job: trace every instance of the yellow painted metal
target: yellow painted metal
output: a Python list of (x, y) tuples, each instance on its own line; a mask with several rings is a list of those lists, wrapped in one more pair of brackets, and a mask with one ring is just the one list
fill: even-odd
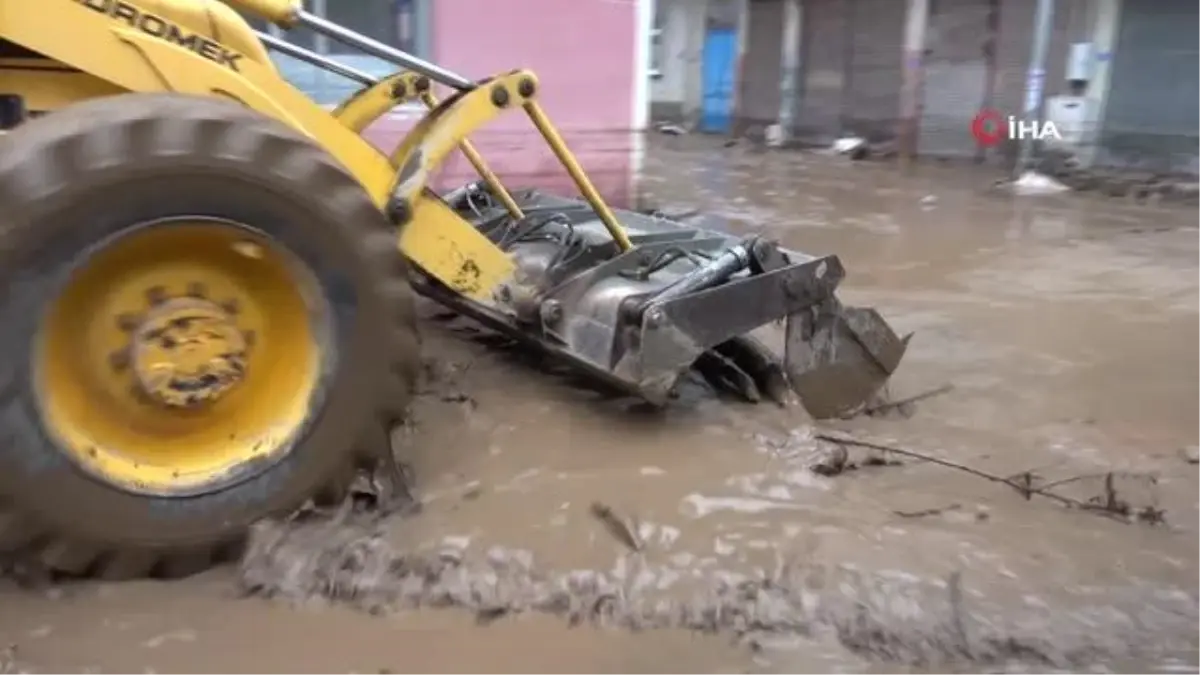
[(455, 147), (460, 147), (489, 184), (494, 182), (506, 197), (511, 198), (468, 141), (466, 136), (509, 108), (522, 107), (602, 222), (621, 250), (631, 250), (632, 242), (577, 160), (535, 99), (538, 86), (537, 77), (530, 71), (518, 70), (491, 79), (472, 91), (460, 94), (436, 106), (402, 141), (392, 155), (393, 164), (401, 170), (397, 194), (415, 204), (422, 194), (431, 173)]
[(451, 151), (460, 146), (472, 132), (486, 124), (506, 110), (520, 106), (526, 98), (518, 92), (523, 81), (536, 88), (536, 78), (531, 71), (518, 70), (492, 79), (479, 87), (468, 92), (461, 93), (438, 104), (404, 137), (392, 154), (392, 162), (400, 171), (399, 182), (396, 188), (397, 195), (413, 202), (421, 195), (434, 169), (442, 163)]
[[(116, 239), (83, 261), (46, 315), (35, 343), (34, 378), (47, 427), (76, 462), (97, 476), (126, 489), (161, 494), (187, 493), (284, 456), (306, 421), (321, 371), (321, 349), (316, 328), (326, 311), (317, 303), (312, 276), (270, 241), (234, 225), (205, 222), (178, 222), (138, 229)], [(236, 378), (199, 390), (208, 400), (189, 400), (185, 389), (204, 369), (223, 378), (240, 369)], [(239, 363), (234, 367), (221, 348), (233, 351)]]
[(403, 71), (382, 79), (374, 84), (361, 89), (339, 105), (332, 113), (335, 119), (357, 133), (363, 132), (368, 126), (399, 105), (407, 101), (417, 100), (422, 93), (427, 93), (430, 87), (429, 79), (416, 73)]
[(302, 0), (223, 0), (228, 4), (252, 15), (261, 17), (282, 27), (289, 27), (294, 24), (298, 11), (301, 7)]
[[(153, 35), (127, 20), (98, 12), (76, 0), (41, 0), (35, 2), (0, 2), (0, 37), (39, 53), (63, 67), (84, 72), (123, 91), (144, 92), (165, 91), (230, 98), (289, 125), (312, 138), (352, 173), (382, 210), (391, 200), (397, 176), (391, 161), (368, 142), (281, 78), (270, 63), (247, 57), (235, 60), (236, 70), (209, 58), (198, 41), (185, 46)], [(506, 279), (512, 272), (512, 262), (469, 223), (451, 212), (436, 220), (439, 231), (429, 233), (430, 241), (449, 240), (456, 244), (453, 254), (427, 245), (403, 252), (426, 273), (453, 287), (452, 280), (463, 277), (461, 255), (470, 255), (483, 280)], [(123, 2), (171, 22), (176, 22), (174, 11), (190, 16), (182, 7), (222, 7), (220, 2), (197, 2), (193, 0), (156, 0), (139, 5)], [(426, 223), (414, 221), (406, 225), (406, 241), (421, 240)], [(22, 93), (4, 70), (0, 68), (0, 91)], [(233, 16), (228, 24), (250, 30), (239, 17)], [(471, 296), (477, 299), (491, 297), (490, 287)]]
[(581, 194), (589, 204), (622, 251), (627, 251), (633, 248), (632, 242), (578, 161), (539, 104), (534, 100), (527, 100), (522, 105), (531, 120), (575, 183)]
[(50, 111), (63, 108), (71, 104), (99, 97), (123, 93), (122, 89), (106, 81), (97, 79), (83, 72), (66, 70), (49, 62), (32, 62), (28, 60), (0, 59), (0, 82), (5, 87), (4, 91), (20, 92), (24, 99), (26, 108), (31, 111)]
[[(338, 106), (333, 112), (333, 116), (349, 128), (360, 133), (396, 106), (407, 101), (420, 100), (430, 111), (440, 104), (432, 92), (428, 78), (415, 73), (404, 71), (392, 75), (360, 90)], [(514, 199), (469, 140), (465, 136), (459, 145), (459, 149), (512, 217), (516, 219), (524, 218), (524, 214)]]
[[(464, 138), (458, 147), (468, 161), (488, 186), (492, 194), (499, 200), (511, 217), (519, 220), (525, 216), (515, 200), (470, 141)], [(429, 110), (434, 108), (439, 104), (432, 92), (426, 91), (419, 96)]]
[(138, 386), (155, 402), (178, 408), (198, 408), (217, 400), (241, 382), (245, 378), (248, 344), (237, 323), (235, 314), (206, 298), (178, 297), (151, 307), (143, 317), (131, 340), (130, 355)]
[(485, 238), (481, 244), (475, 239), (458, 238), (452, 233), (456, 223), (465, 222), (453, 209), (435, 195), (425, 195), (413, 204), (413, 219), (411, 225), (401, 229), (399, 245), (401, 250), (412, 259), (436, 260), (440, 269), (454, 269), (453, 275), (437, 277), (448, 287), (472, 300), (489, 304), (498, 286), (512, 278), (514, 266), (509, 256)]
[[(123, 0), (73, 0), (93, 6), (98, 5), (108, 6), (110, 15), (120, 15), (117, 6), (123, 4), (141, 6), (143, 17), (133, 23), (144, 31), (150, 26), (144, 17), (146, 13), (159, 15), (170, 20), (175, 20), (198, 34), (206, 36), (215, 44), (229, 49), (258, 64), (274, 69), (270, 54), (243, 17), (232, 8), (233, 3), (222, 0), (151, 0), (141, 3), (127, 3)], [(252, 2), (275, 6), (272, 11), (293, 15), (294, 11), (291, 6), (298, 3), (291, 0), (252, 0)], [(187, 47), (211, 60), (212, 50), (201, 45)]]

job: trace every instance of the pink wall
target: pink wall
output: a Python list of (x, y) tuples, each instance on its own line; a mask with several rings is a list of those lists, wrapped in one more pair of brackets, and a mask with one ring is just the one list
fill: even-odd
[[(633, 116), (636, 3), (632, 0), (435, 0), (432, 4), (433, 61), (471, 78), (480, 78), (518, 68), (531, 68), (541, 80), (541, 103), (603, 195), (617, 205), (629, 205), (633, 165)], [(524, 114), (516, 110), (501, 116), (470, 138), (491, 166), (510, 187), (540, 187), (575, 195), (574, 187)], [(447, 187), (473, 180), (476, 175), (464, 158), (456, 153), (443, 165), (436, 187)], [(412, 121), (394, 119), (380, 122), (369, 134), (377, 142), (390, 149)]]

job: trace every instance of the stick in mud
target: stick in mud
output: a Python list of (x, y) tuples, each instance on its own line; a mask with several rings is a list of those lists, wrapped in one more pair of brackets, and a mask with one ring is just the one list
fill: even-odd
[[(1052, 500), (1069, 507), (1101, 515), (1120, 522), (1129, 522), (1127, 518), (1131, 511), (1127, 504), (1117, 498), (1112, 480), (1112, 473), (1107, 474), (1105, 499), (1102, 504), (1089, 503), (1051, 492), (1043, 487), (1033, 487), (1031, 473), (1022, 474), (1025, 479), (1023, 483), (1018, 483), (1010, 478), (997, 475), (921, 452), (886, 444), (826, 433), (816, 433), (815, 438), (839, 445), (861, 447), (908, 457), (964, 472), (977, 477), (1013, 488), (1028, 498), (1035, 495)], [(1163, 522), (1163, 512), (1153, 506), (1137, 513), (1139, 520), (1154, 523)]]
[(860, 413), (869, 416), (877, 416), (895, 410), (901, 410), (917, 402), (953, 391), (955, 385), (945, 384), (933, 389), (900, 399), (889, 401), (884, 401), (864, 408)]
[(637, 526), (620, 516), (610, 507), (600, 502), (593, 502), (590, 508), (590, 513), (605, 526), (606, 530), (616, 539), (632, 551), (639, 552), (644, 549), (644, 544), (637, 532)]
[(955, 511), (961, 508), (961, 504), (954, 503), (946, 506), (912, 511), (892, 510), (895, 515), (906, 518), (918, 518), (943, 514), (950, 511)]

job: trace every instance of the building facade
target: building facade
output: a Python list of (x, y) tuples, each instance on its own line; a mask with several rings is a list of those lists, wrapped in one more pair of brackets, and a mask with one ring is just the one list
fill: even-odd
[[(517, 68), (531, 68), (540, 77), (541, 102), (603, 195), (618, 205), (632, 200), (641, 156), (641, 134), (647, 123), (650, 82), (650, 36), (653, 9), (650, 0), (613, 1), (595, 0), (506, 0), (500, 5), (493, 0), (304, 0), (307, 10), (368, 36), (400, 48), (471, 77), (483, 77)], [(501, 116), (471, 137), (474, 144), (507, 185), (549, 188), (574, 194), (576, 190), (527, 118), (517, 111)], [(286, 78), (321, 104), (333, 106), (357, 90), (357, 84), (278, 54), (275, 61)], [(301, 30), (280, 33), (288, 40), (378, 76), (390, 74), (396, 67), (375, 57), (364, 56), (332, 40)], [(366, 136), (383, 149), (393, 148), (424, 110), (412, 104), (398, 109), (369, 129)], [(434, 179), (440, 189), (475, 179), (475, 174), (464, 157), (453, 155)]]
[(652, 32), (651, 116), (654, 121), (675, 123), (721, 134), (730, 130), (737, 102), (738, 59), (746, 40), (741, 36), (745, 6), (740, 0), (654, 0), (654, 28)]
[(1160, 158), (1170, 157), (1174, 166), (1188, 168), (1196, 174), (1195, 157), (1198, 142), (1197, 113), (1200, 84), (1198, 74), (1198, 3), (1188, 0), (1157, 0), (1151, 3), (1126, 0), (1111, 12), (1116, 15), (1107, 26), (1109, 34), (1105, 36), (1113, 46), (1104, 70), (1108, 85), (1100, 122), (1099, 160), (1104, 163), (1123, 163), (1154, 168), (1160, 164)]
[(1044, 116), (1063, 132), (1065, 145), (1087, 163), (1196, 174), (1200, 91), (1200, 50), (1197, 45), (1200, 4), (1190, 0), (1053, 0), (1045, 70), (1029, 72), (1038, 0), (660, 0), (658, 19), (669, 63), (653, 91), (656, 115), (674, 111), (668, 102), (683, 102), (681, 119), (696, 119), (718, 85), (705, 67), (713, 25), (713, 5), (738, 4), (738, 65), (732, 109), (734, 132), (777, 126), (795, 140), (823, 144), (843, 135), (857, 135), (876, 141), (896, 140), (898, 135), (912, 136), (917, 154), (948, 157), (1011, 158), (1011, 144), (987, 152), (977, 146), (970, 133), (971, 120), (986, 107), (1022, 117), (1030, 84), (1043, 94)]

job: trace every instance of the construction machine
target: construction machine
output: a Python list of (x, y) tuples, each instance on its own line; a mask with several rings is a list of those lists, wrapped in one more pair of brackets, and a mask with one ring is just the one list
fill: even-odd
[[(767, 239), (703, 230), (658, 215), (610, 209), (539, 105), (540, 81), (527, 69), (471, 80), (308, 13), (294, 0), (3, 0), (0, 4), (0, 366), (0, 554), (30, 555), (63, 574), (117, 577), (188, 574), (234, 553), (251, 522), (318, 500), (340, 500), (359, 469), (390, 456), (389, 431), (406, 413), (419, 365), (414, 290), (584, 373), (599, 385), (663, 406), (683, 374), (696, 371), (756, 398), (796, 396), (815, 417), (841, 414), (866, 401), (895, 369), (907, 344), (872, 310), (841, 306), (833, 293), (845, 274), (838, 257), (785, 250)], [(579, 199), (505, 188), (470, 144), (470, 133), (510, 110), (524, 112), (578, 188)], [(287, 28), (303, 27), (395, 64), (397, 73), (380, 79), (252, 29), (247, 14)], [(287, 84), (271, 62), (273, 49), (361, 83), (359, 92), (330, 112)], [(359, 132), (402, 102), (423, 100), (429, 111), (390, 153), (375, 148)], [(430, 174), (453, 152), (463, 152), (479, 172), (481, 180), (444, 194), (430, 188)], [(781, 320), (787, 323), (783, 358), (748, 333)]]

